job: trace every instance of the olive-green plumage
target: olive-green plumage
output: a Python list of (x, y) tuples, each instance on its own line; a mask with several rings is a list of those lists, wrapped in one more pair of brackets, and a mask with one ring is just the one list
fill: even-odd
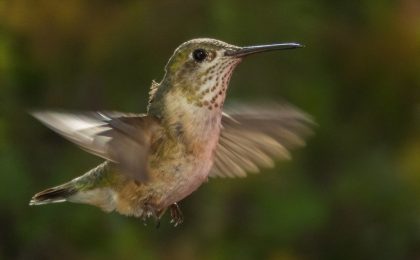
[(302, 46), (294, 43), (239, 47), (212, 39), (196, 39), (184, 43), (177, 48), (165, 67), (165, 75), (160, 83), (152, 82), (147, 114), (131, 114), (116, 112), (67, 113), (61, 112), (36, 112), (32, 114), (47, 126), (87, 151), (105, 159), (105, 162), (81, 176), (65, 184), (40, 192), (33, 197), (30, 204), (35, 205), (66, 201), (89, 204), (99, 207), (108, 212), (115, 210), (124, 215), (130, 215), (143, 218), (152, 217), (158, 220), (169, 207), (172, 219), (176, 226), (182, 222), (182, 214), (177, 203), (195, 190), (209, 177), (245, 177), (247, 172), (258, 172), (260, 168), (273, 166), (273, 158), (290, 158), (288, 149), (303, 145), (305, 136), (309, 133), (311, 121), (307, 115), (290, 106), (272, 104), (248, 106), (236, 106), (229, 116), (222, 111), (230, 78), (235, 67), (246, 55), (264, 51), (296, 48)]

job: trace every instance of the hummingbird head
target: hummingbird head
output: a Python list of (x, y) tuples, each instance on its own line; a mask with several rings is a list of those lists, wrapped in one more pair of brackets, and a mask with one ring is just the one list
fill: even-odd
[(165, 68), (165, 77), (156, 92), (162, 96), (169, 91), (174, 91), (185, 97), (188, 103), (211, 110), (216, 109), (220, 109), (223, 105), (228, 84), (233, 71), (236, 66), (245, 57), (251, 54), (274, 50), (280, 50), (297, 48), (303, 46), (296, 43), (288, 43), (241, 47), (229, 44), (218, 40), (206, 38), (201, 38), (188, 41), (179, 46), (169, 60)]

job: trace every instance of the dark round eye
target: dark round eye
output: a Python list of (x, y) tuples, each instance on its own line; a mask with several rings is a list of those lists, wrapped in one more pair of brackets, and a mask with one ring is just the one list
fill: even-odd
[(194, 59), (198, 62), (201, 62), (206, 59), (207, 55), (207, 52), (205, 50), (201, 49), (197, 49), (193, 51), (192, 55)]

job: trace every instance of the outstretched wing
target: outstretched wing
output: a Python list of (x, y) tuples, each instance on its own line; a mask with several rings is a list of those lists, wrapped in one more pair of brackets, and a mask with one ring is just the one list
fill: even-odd
[(153, 118), (146, 115), (128, 114), (117, 112), (98, 112), (72, 113), (47, 111), (35, 112), (31, 114), (44, 124), (67, 139), (89, 152), (103, 158), (117, 163), (123, 173), (134, 179), (144, 182), (148, 180), (147, 157), (152, 137), (152, 135), (159, 126), (158, 122)]
[(271, 104), (262, 106), (238, 106), (232, 109), (229, 114), (224, 114), (222, 118), (222, 128), (218, 145), (216, 149), (214, 165), (209, 175), (212, 177), (246, 177), (247, 172), (257, 173), (261, 168), (274, 166), (274, 159), (291, 159), (289, 149), (295, 148), (305, 145), (304, 138), (312, 133), (310, 126), (314, 124), (310, 117), (306, 114), (288, 105)]

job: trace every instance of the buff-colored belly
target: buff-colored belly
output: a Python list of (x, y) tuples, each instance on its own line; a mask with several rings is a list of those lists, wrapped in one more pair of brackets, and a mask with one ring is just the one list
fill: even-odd
[(131, 180), (127, 180), (120, 187), (117, 193), (117, 211), (126, 215), (131, 215), (140, 216), (145, 212), (152, 210), (158, 212), (165, 209), (172, 204), (180, 201), (189, 195), (202, 185), (201, 184), (207, 180), (208, 174), (212, 166), (212, 156), (202, 156), (198, 157), (186, 156), (179, 160), (167, 161), (159, 167), (150, 172), (151, 178), (148, 183), (137, 183)]
[(172, 185), (167, 185), (170, 187), (165, 194), (162, 195), (161, 200), (161, 204), (166, 207), (183, 199), (189, 195), (202, 185), (202, 183), (206, 181), (210, 170), (212, 165), (212, 160), (209, 158), (200, 158), (200, 159), (186, 167), (185, 166), (185, 171), (179, 173), (178, 176), (174, 181)]

